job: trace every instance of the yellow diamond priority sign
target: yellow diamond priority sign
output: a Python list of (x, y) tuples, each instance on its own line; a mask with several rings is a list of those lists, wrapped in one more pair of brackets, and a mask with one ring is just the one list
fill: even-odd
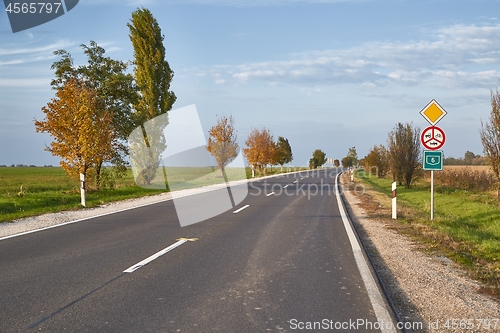
[(435, 126), (447, 113), (438, 103), (437, 101), (433, 99), (420, 111), (420, 114), (433, 126)]

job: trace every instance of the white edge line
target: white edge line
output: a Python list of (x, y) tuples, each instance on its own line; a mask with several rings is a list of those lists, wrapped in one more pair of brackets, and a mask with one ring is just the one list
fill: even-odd
[(140, 268), (146, 265), (150, 262), (165, 254), (170, 251), (183, 244), (188, 241), (186, 239), (182, 239), (162, 250), (149, 257), (134, 265), (122, 272), (127, 273), (131, 273)]
[(235, 211), (232, 213), (234, 214), (238, 213), (243, 210), (249, 207), (251, 205), (246, 204), (248, 205), (246, 205)]
[[(167, 201), (172, 200), (172, 198), (165, 199), (132, 207), (122, 209), (98, 215), (86, 217), (84, 218), (53, 225), (45, 227), (24, 232), (7, 236), (0, 238), (0, 241), (11, 238), (28, 234), (49, 229), (55, 228), (61, 226), (79, 222), (100, 217), (109, 215), (126, 211), (147, 206)], [(8, 221), (4, 223), (9, 223)]]
[(268, 194), (265, 195), (268, 197), (275, 194), (276, 193), (272, 192)]
[[(337, 202), (342, 220), (349, 239), (357, 266), (366, 288), (372, 307), (379, 322), (393, 322), (392, 318), (387, 309), (383, 298), (366, 261), (362, 253), (361, 247), (348, 220), (338, 189), (338, 180), (341, 173), (336, 176), (335, 185)], [(382, 333), (389, 332), (398, 332), (395, 328), (395, 324), (391, 330), (385, 327), (380, 328)]]
[[(219, 187), (214, 189), (209, 189), (205, 191), (201, 192), (193, 193), (189, 194), (181, 195), (174, 197), (175, 192), (164, 192), (166, 193), (170, 193), (171, 197), (148, 203), (122, 209), (110, 212), (92, 216), (87, 217), (80, 219), (75, 220), (40, 228), (27, 231), (11, 235), (0, 237), (0, 241), (33, 233), (62, 226), (105, 216), (126, 211), (160, 203), (183, 197), (204, 193), (220, 189)], [(284, 177), (284, 175), (289, 175), (304, 172), (305, 171), (299, 171), (283, 174), (268, 176), (256, 178), (252, 178), (243, 180), (231, 181), (230, 184), (234, 183), (235, 184), (246, 182), (253, 182), (258, 181), (269, 178), (280, 177)], [(8, 222), (1, 222), (4, 223), (10, 223)]]

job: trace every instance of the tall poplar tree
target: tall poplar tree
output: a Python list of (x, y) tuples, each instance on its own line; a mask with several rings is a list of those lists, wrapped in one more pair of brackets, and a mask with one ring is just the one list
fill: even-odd
[[(142, 165), (138, 173), (143, 182), (149, 185), (154, 178), (161, 161), (161, 153), (166, 149), (166, 143), (162, 133), (168, 123), (167, 117), (162, 117), (163, 121), (150, 122), (150, 125), (154, 125), (154, 129), (147, 129), (155, 133), (155, 136), (145, 132), (144, 123), (168, 112), (176, 100), (175, 94), (169, 88), (174, 74), (165, 58), (165, 48), (163, 44), (164, 37), (157, 21), (149, 10), (145, 8), (141, 8), (133, 12), (131, 20), (127, 25), (130, 32), (129, 37), (132, 43), (134, 51), (134, 77), (138, 92), (137, 99), (133, 105), (134, 109), (134, 119), (136, 126), (141, 126), (148, 149), (147, 153), (143, 152), (131, 152), (131, 158), (133, 163), (133, 156), (139, 156), (147, 161), (136, 161), (136, 165)], [(132, 142), (131, 149), (135, 146)]]
[(169, 111), (176, 100), (175, 94), (169, 90), (174, 74), (165, 58), (166, 53), (163, 43), (164, 37), (161, 33), (160, 27), (157, 21), (148, 9), (142, 8), (132, 13), (132, 17), (131, 22), (127, 24), (130, 31), (129, 37), (132, 43), (134, 51), (134, 74), (135, 80), (139, 94), (138, 99), (134, 105), (137, 116), (138, 125), (140, 125), (145, 121), (150, 120)]

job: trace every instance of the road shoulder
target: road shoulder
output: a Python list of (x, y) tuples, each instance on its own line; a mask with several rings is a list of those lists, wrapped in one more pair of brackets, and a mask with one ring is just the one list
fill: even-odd
[[(394, 222), (388, 218), (384, 220), (383, 218), (372, 219), (361, 206), (363, 200), (370, 200), (363, 188), (352, 183), (347, 175), (343, 175), (342, 182), (344, 193), (353, 222), (359, 233), (360, 237), (398, 312), (403, 321), (409, 323), (415, 323), (422, 322), (426, 332), (467, 332), (500, 331), (500, 321), (495, 329), (491, 328), (480, 327), (481, 320), (491, 320), (500, 319), (500, 307), (498, 301), (477, 292), (483, 285), (467, 277), (467, 273), (445, 257), (433, 257), (420, 251), (415, 243), (407, 237), (396, 232), (392, 226)], [(453, 329), (453, 319), (460, 321), (464, 319), (462, 328)], [(416, 330), (408, 329), (407, 332), (422, 332), (422, 330)], [(465, 325), (472, 329), (464, 329)]]

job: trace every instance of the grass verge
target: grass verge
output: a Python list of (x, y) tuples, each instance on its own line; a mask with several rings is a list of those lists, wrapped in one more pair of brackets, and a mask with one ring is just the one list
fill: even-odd
[[(64, 170), (58, 167), (0, 167), (0, 222), (10, 222), (17, 219), (66, 210), (74, 210), (81, 209), (79, 183), (69, 177)], [(98, 191), (89, 191), (86, 195), (86, 207), (90, 208), (99, 206), (111, 202), (163, 193), (169, 191), (160, 189), (147, 189), (137, 186), (134, 181), (133, 172), (129, 169), (125, 177), (117, 179), (114, 189), (102, 189)], [(213, 173), (211, 177), (206, 177), (208, 172), (216, 171), (201, 169), (199, 170), (179, 170), (175, 172), (169, 171), (169, 184), (173, 190), (198, 187), (224, 182), (224, 180), (216, 177), (217, 172)], [(227, 170), (228, 180), (244, 179), (246, 174), (246, 178), (251, 178), (251, 169), (246, 167), (246, 170), (233, 175), (231, 170)], [(280, 167), (267, 171), (267, 175), (280, 174)], [(285, 168), (283, 172), (298, 171), (303, 168)], [(17, 196), (22, 185), (23, 193), (22, 197)]]
[[(481, 291), (500, 298), (500, 214), (494, 194), (487, 192), (471, 191), (442, 186), (435, 186), (435, 200), (434, 221), (430, 220), (430, 182), (422, 178), (410, 190), (398, 185), (397, 191), (398, 213), (398, 220), (392, 223), (393, 228), (410, 236), (421, 244), (423, 249), (435, 255), (448, 257), (469, 271), (472, 277), (485, 283), (486, 287)], [(377, 178), (359, 170), (356, 174), (356, 181), (366, 185), (366, 190), (362, 196), (364, 207), (372, 218), (381, 219), (386, 221), (391, 219), (392, 180), (387, 178)]]

